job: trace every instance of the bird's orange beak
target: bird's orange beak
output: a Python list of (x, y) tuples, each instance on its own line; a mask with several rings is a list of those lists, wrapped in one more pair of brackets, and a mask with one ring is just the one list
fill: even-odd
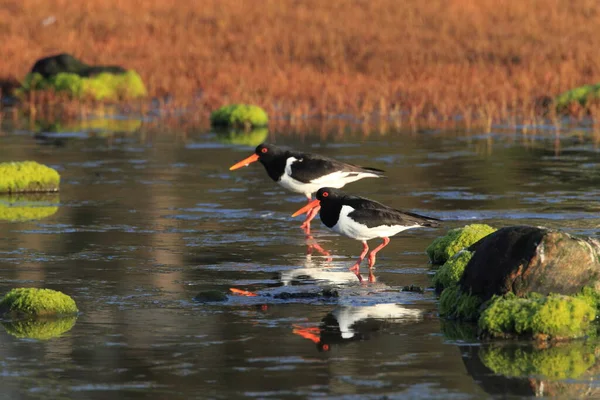
[(295, 212), (292, 216), (293, 217), (295, 217), (302, 214), (307, 212), (312, 209), (320, 205), (320, 200), (316, 199), (307, 204), (303, 207)]
[(234, 170), (248, 165), (253, 162), (255, 162), (259, 160), (259, 156), (256, 154), (252, 154), (252, 155), (240, 161), (229, 168), (229, 170)]

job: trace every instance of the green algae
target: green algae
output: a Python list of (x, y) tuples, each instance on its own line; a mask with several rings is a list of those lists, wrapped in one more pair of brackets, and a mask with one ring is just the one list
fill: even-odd
[(450, 319), (455, 319), (463, 321), (476, 321), (480, 313), (479, 309), (482, 303), (481, 298), (465, 293), (463, 293), (458, 285), (452, 285), (452, 286), (445, 288), (441, 294), (439, 302), (439, 310), (440, 316)]
[(211, 125), (214, 126), (229, 126), (246, 128), (253, 127), (262, 127), (268, 125), (268, 114), (260, 107), (255, 105), (237, 104), (224, 106), (212, 112), (210, 117)]
[(217, 130), (217, 140), (223, 143), (255, 147), (264, 142), (267, 141), (269, 130), (263, 127), (264, 128), (256, 128), (248, 131), (239, 129), (223, 130)]
[(8, 162), (0, 163), (0, 193), (33, 192), (56, 191), (59, 189), (60, 177), (56, 170), (33, 161), (25, 161), (21, 162)]
[(58, 211), (58, 206), (59, 198), (57, 194), (20, 194), (18, 195), (8, 195), (0, 196), (0, 220), (4, 221), (17, 222), (42, 219), (50, 216), (54, 214)]
[(594, 345), (581, 341), (568, 342), (546, 348), (539, 348), (532, 346), (505, 346), (497, 345), (483, 346), (479, 352), (479, 356), (484, 365), (496, 373), (509, 377), (526, 377), (539, 376), (551, 380), (574, 379), (578, 378), (595, 365), (597, 359)]
[(61, 292), (49, 289), (27, 288), (15, 288), (6, 294), (0, 302), (0, 312), (6, 316), (29, 316), (36, 317), (40, 316), (61, 315), (76, 314), (78, 310), (74, 300), (69, 296)]
[(42, 340), (46, 340), (57, 337), (72, 329), (76, 322), (77, 318), (76, 316), (68, 316), (60, 318), (53, 318), (31, 319), (1, 322), (8, 334), (18, 338)]
[(494, 296), (490, 301), (488, 306), (482, 313), (479, 319), (478, 325), (482, 335), (494, 337), (521, 336), (537, 338), (550, 338), (559, 339), (583, 337), (590, 333), (592, 323), (596, 316), (596, 308), (582, 297), (574, 297), (555, 294), (544, 296), (534, 293), (530, 294), (526, 297), (520, 298), (511, 293), (501, 296)]
[(40, 73), (31, 73), (26, 76), (21, 87), (16, 93), (21, 96), (25, 93), (37, 90), (52, 90), (56, 92), (65, 92), (75, 98), (92, 98), (98, 100), (110, 100), (129, 99), (145, 97), (147, 93), (145, 86), (139, 74), (132, 70), (122, 73), (114, 73), (104, 72), (87, 77), (78, 75), (77, 73), (63, 72), (44, 78)]
[(600, 96), (600, 83), (596, 84), (584, 85), (567, 91), (562, 93), (555, 97), (554, 102), (558, 111), (562, 111), (563, 110), (573, 103), (578, 103), (584, 107), (590, 101), (594, 99), (598, 99)]
[(438, 292), (446, 288), (458, 283), (462, 276), (467, 265), (474, 253), (467, 250), (461, 250), (445, 262), (436, 272), (433, 278), (433, 282)]
[(445, 236), (437, 238), (427, 247), (426, 251), (432, 263), (437, 264), (442, 264), (455, 254), (486, 236), (497, 230), (486, 224), (472, 224), (461, 228), (456, 228), (449, 231)]

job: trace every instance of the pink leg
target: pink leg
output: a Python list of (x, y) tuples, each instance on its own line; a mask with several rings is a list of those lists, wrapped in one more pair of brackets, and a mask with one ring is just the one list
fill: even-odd
[(320, 209), (320, 206), (319, 206), (312, 208), (307, 214), (307, 216), (301, 227), (308, 235), (310, 232), (310, 224), (311, 220), (315, 218), (318, 213)]
[(369, 255), (369, 259), (368, 261), (369, 265), (369, 269), (370, 269), (374, 266), (376, 259), (376, 254), (382, 249), (389, 244), (390, 240), (387, 236), (383, 238), (383, 243), (374, 249), (373, 249)]
[(363, 250), (359, 257), (359, 259), (351, 268), (350, 266), (350, 270), (358, 273), (358, 272), (360, 269), (360, 265), (361, 263), (364, 259), (369, 249), (366, 241), (363, 241)]

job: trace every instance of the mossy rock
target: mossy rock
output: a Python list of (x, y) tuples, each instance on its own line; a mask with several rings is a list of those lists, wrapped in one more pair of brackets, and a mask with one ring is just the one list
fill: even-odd
[(0, 196), (0, 220), (4, 221), (17, 222), (42, 219), (50, 216), (54, 214), (58, 211), (58, 206), (59, 198), (57, 194), (21, 194), (19, 195), (8, 195)]
[(226, 301), (228, 298), (226, 294), (218, 290), (207, 290), (209, 291), (204, 291), (199, 293), (195, 296), (193, 300), (195, 301), (202, 302), (219, 302)]
[(56, 170), (33, 161), (25, 161), (21, 162), (8, 162), (0, 163), (0, 193), (35, 192), (45, 192), (58, 191), (60, 180), (59, 174)]
[(265, 127), (268, 123), (268, 114), (260, 107), (255, 105), (237, 104), (224, 106), (211, 113), (210, 120), (212, 126), (227, 126), (247, 128), (252, 127)]
[(449, 230), (445, 236), (437, 238), (427, 247), (426, 251), (432, 263), (437, 264), (443, 264), (450, 258), (464, 248), (468, 247), (496, 230), (490, 226), (485, 224), (473, 224), (460, 228)]
[(591, 101), (600, 98), (600, 83), (596, 84), (584, 85), (564, 92), (555, 97), (553, 102), (555, 105), (558, 112), (562, 111), (568, 108), (573, 103), (577, 103), (584, 107)]
[(441, 294), (439, 302), (439, 310), (440, 316), (450, 319), (454, 319), (462, 321), (476, 321), (480, 314), (480, 307), (483, 302), (479, 297), (464, 293), (460, 289), (459, 285), (453, 285), (444, 289)]
[(433, 278), (433, 282), (437, 291), (439, 292), (448, 287), (458, 284), (468, 263), (473, 256), (473, 252), (466, 250), (461, 250), (444, 263), (436, 272)]
[(29, 339), (46, 340), (58, 337), (72, 329), (76, 322), (77, 318), (76, 316), (65, 316), (67, 317), (55, 318), (30, 319), (2, 322), (2, 324), (9, 334), (17, 338)]
[(16, 288), (7, 293), (0, 302), (0, 313), (6, 317), (16, 318), (21, 317), (42, 317), (60, 315), (70, 315), (78, 313), (78, 310), (74, 300), (69, 296), (61, 292), (49, 289), (29, 288)]
[(45, 78), (41, 74), (35, 73), (31, 73), (26, 76), (20, 89), (16, 92), (17, 96), (21, 96), (25, 93), (38, 90), (51, 90), (57, 92), (64, 92), (75, 98), (81, 99), (88, 98), (99, 100), (112, 100), (131, 99), (145, 97), (147, 93), (145, 86), (140, 76), (135, 71), (131, 70), (124, 73), (115, 74), (107, 72), (103, 72), (98, 74), (87, 77), (81, 76), (75, 73), (64, 72)]
[(536, 346), (516, 346), (496, 345), (482, 346), (479, 352), (479, 356), (485, 366), (495, 373), (510, 377), (520, 377), (529, 378), (534, 376), (552, 380), (577, 379), (596, 364), (597, 360), (595, 346), (582, 340), (568, 343), (560, 343), (547, 348), (540, 348)]
[(221, 129), (217, 130), (217, 140), (223, 143), (228, 144), (247, 146), (251, 147), (255, 147), (267, 140), (269, 132), (268, 128), (262, 127), (264, 128), (257, 128), (249, 130), (250, 131), (239, 129), (223, 130)]
[(511, 293), (503, 296), (495, 296), (480, 317), (478, 324), (481, 335), (488, 337), (521, 337), (543, 339), (569, 339), (582, 337), (594, 332), (592, 324), (596, 317), (597, 311), (594, 303), (589, 301), (589, 297), (568, 296), (553, 294), (546, 296), (533, 293), (524, 298), (520, 298)]

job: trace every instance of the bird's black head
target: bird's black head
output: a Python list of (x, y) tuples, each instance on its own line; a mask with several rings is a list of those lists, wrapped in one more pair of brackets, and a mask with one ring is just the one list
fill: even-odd
[(255, 154), (259, 157), (259, 161), (264, 162), (262, 163), (268, 162), (272, 160), (277, 156), (283, 153), (281, 149), (274, 145), (266, 143), (261, 143), (263, 144), (258, 145), (255, 150)]
[(324, 187), (319, 189), (316, 194), (316, 199), (323, 203), (323, 202), (326, 203), (330, 201), (342, 198), (346, 195), (345, 194), (337, 189), (328, 187)]

